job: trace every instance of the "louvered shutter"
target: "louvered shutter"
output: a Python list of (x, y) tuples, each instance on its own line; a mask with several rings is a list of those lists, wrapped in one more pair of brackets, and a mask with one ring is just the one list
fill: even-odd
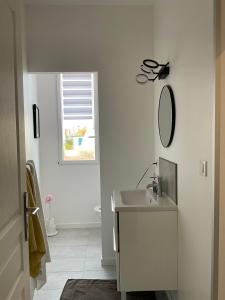
[(94, 104), (93, 73), (71, 73), (67, 74), (65, 73), (61, 75), (62, 100), (63, 108), (63, 116), (64, 120), (78, 120), (93, 119), (94, 109), (93, 110)]

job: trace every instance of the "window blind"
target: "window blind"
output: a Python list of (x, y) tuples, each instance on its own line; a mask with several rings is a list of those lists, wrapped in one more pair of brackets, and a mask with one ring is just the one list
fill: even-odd
[(94, 103), (94, 98), (93, 77), (93, 73), (77, 73), (65, 74), (61, 74), (62, 103), (63, 105), (63, 116), (64, 120), (76, 120), (93, 119), (93, 115), (94, 111), (93, 107)]

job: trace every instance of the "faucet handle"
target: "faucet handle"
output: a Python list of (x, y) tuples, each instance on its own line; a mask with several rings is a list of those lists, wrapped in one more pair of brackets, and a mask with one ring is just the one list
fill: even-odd
[(149, 183), (146, 187), (146, 189), (153, 188), (153, 183)]

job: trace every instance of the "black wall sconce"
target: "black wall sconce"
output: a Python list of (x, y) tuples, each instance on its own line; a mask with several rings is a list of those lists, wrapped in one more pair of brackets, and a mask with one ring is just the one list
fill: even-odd
[(154, 60), (150, 59), (145, 59), (140, 67), (140, 68), (143, 73), (140, 73), (136, 75), (136, 81), (141, 84), (143, 84), (149, 81), (154, 82), (157, 78), (160, 80), (164, 79), (169, 75), (170, 71), (169, 62), (165, 64), (161, 64)]

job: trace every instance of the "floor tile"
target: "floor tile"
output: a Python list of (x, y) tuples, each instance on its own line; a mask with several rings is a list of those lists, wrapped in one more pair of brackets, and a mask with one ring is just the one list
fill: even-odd
[(101, 264), (101, 260), (99, 259), (86, 259), (84, 265), (85, 272), (86, 271), (96, 270), (103, 271), (114, 271), (115, 269), (115, 267), (113, 266), (102, 266)]
[(53, 246), (61, 245), (66, 247), (71, 246), (83, 246), (88, 245), (88, 236), (84, 236), (72, 237), (65, 236), (67, 237), (60, 237), (50, 240), (49, 239), (49, 243), (52, 247)]
[(115, 271), (103, 270), (95, 270), (92, 271), (88, 270), (90, 271), (85, 271), (83, 274), (83, 279), (116, 279), (116, 273)]
[[(50, 250), (52, 259), (63, 258), (76, 258), (80, 259), (81, 258), (85, 258), (87, 255), (87, 247), (89, 246), (70, 246), (60, 245), (51, 244), (50, 246)], [(101, 253), (101, 248), (100, 251)], [(94, 252), (94, 249), (93, 250)]]
[(84, 269), (87, 270), (102, 270), (103, 268), (101, 264), (101, 263), (100, 259), (86, 259), (84, 263)]
[(100, 245), (89, 245), (87, 246), (86, 257), (89, 258), (97, 258), (95, 259), (101, 260), (102, 255), (102, 251), (101, 247), (98, 246)]
[(88, 244), (91, 245), (97, 245), (101, 247), (102, 240), (101, 239), (101, 229), (98, 228), (96, 229), (91, 230), (90, 234), (88, 238)]
[(65, 285), (67, 280), (70, 279), (78, 279), (83, 278), (83, 272), (56, 272), (54, 273), (48, 273), (48, 278), (47, 282), (43, 287), (41, 290), (47, 290), (60, 289), (62, 290)]
[(56, 236), (48, 238), (50, 239), (48, 240), (55, 240), (59, 238), (67, 238), (84, 237), (88, 237), (91, 233), (89, 229), (60, 229), (59, 231), (58, 229), (58, 234)]
[(34, 299), (35, 300), (59, 300), (61, 295), (62, 291), (61, 289), (57, 289), (53, 290), (49, 290), (43, 291), (45, 290), (41, 291), (41, 290), (37, 292), (35, 292)]
[(93, 229), (72, 229), (60, 230), (57, 236), (49, 238), (49, 243), (52, 261), (51, 263), (47, 264), (47, 277), (48, 279), (46, 285), (40, 290), (35, 292), (34, 300), (55, 300), (59, 299), (65, 284), (68, 279), (77, 279), (81, 278), (85, 279), (116, 279), (115, 267), (101, 267), (101, 260), (102, 253), (101, 246), (101, 228), (95, 228)]
[(84, 264), (85, 260), (84, 259), (66, 258), (55, 258), (57, 259), (53, 259), (51, 263), (47, 264), (47, 272), (58, 272), (75, 271), (83, 271), (84, 269)]

